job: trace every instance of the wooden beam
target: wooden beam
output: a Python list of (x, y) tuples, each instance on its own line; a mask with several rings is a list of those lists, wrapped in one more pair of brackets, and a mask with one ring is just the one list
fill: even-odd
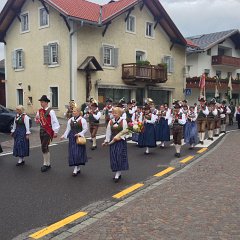
[(71, 28), (66, 18), (63, 14), (60, 13), (60, 15), (63, 19), (70, 33)]
[(134, 7), (130, 8), (125, 19), (125, 23), (127, 21), (131, 13), (134, 9)]
[(106, 23), (104, 31), (102, 32), (102, 36), (103, 38), (108, 28), (111, 23), (111, 21), (107, 23)]
[(49, 14), (49, 11), (44, 1), (43, 0), (39, 0), (42, 4), (47, 13)]
[(161, 15), (160, 17), (156, 17), (155, 20), (154, 30), (157, 26), (159, 22), (160, 24), (160, 22), (163, 18)]

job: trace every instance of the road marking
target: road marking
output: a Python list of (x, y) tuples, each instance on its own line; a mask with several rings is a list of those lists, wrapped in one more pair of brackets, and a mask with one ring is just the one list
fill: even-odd
[(195, 156), (190, 156), (186, 158), (185, 158), (179, 162), (184, 163), (185, 163), (193, 159), (194, 157)]
[(208, 150), (208, 148), (203, 148), (198, 151), (196, 152), (198, 153), (202, 153)]
[(29, 237), (30, 237), (34, 239), (38, 239), (45, 236), (62, 227), (88, 214), (86, 213), (88, 212), (79, 212), (77, 213), (72, 215), (64, 219), (49, 226), (37, 232), (30, 235)]
[(164, 175), (174, 170), (176, 168), (170, 167), (168, 167), (168, 168), (154, 175), (154, 176), (159, 177)]
[(145, 185), (143, 184), (137, 183), (139, 184), (136, 184), (122, 191), (117, 194), (116, 194), (111, 197), (118, 199), (130, 193), (143, 186)]

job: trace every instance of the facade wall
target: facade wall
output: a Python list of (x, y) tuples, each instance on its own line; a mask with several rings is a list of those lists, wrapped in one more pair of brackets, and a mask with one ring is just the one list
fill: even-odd
[[(22, 88), (25, 93), (24, 102), (27, 112), (31, 113), (33, 109), (29, 106), (27, 106), (27, 96), (32, 97), (35, 109), (39, 109), (39, 104), (38, 100), (44, 93), (50, 97), (51, 97), (50, 86), (56, 86), (59, 90), (59, 112), (64, 111), (64, 106), (69, 100), (69, 35), (67, 27), (63, 20), (55, 10), (49, 7), (50, 19), (49, 17), (50, 26), (42, 29), (39, 28), (39, 7), (43, 7), (39, 1), (27, 0), (22, 8), (21, 12), (29, 11), (29, 19), (30, 31), (25, 33), (20, 33), (20, 23), (17, 18), (14, 20), (7, 33), (6, 38), (7, 45), (6, 46), (7, 87), (8, 91), (7, 96), (7, 103), (9, 107), (14, 109), (17, 103), (17, 89)], [(43, 65), (43, 46), (51, 42), (59, 42), (59, 55), (60, 64), (56, 67), (48, 67), (47, 65)], [(23, 48), (24, 54), (24, 70), (13, 70), (11, 61), (13, 49)], [(31, 91), (27, 90), (30, 85)], [(22, 82), (21, 86), (17, 85)]]
[[(57, 11), (49, 6), (49, 27), (39, 29), (39, 7), (42, 7), (40, 1), (35, 1), (27, 0), (22, 8), (21, 12), (29, 12), (29, 19), (30, 31), (25, 33), (20, 33), (20, 21), (16, 18), (11, 25), (8, 31), (5, 39), (7, 43), (6, 48), (7, 86), (7, 106), (14, 109), (17, 104), (17, 89), (23, 89), (24, 93), (24, 103), (27, 113), (33, 113), (31, 106), (27, 105), (28, 97), (32, 98), (35, 110), (39, 109), (39, 104), (38, 99), (44, 94), (51, 98), (50, 87), (58, 87), (58, 103), (59, 107), (56, 111), (58, 116), (62, 116), (65, 111), (65, 106), (72, 97), (80, 106), (86, 99), (86, 74), (76, 69), (89, 56), (94, 56), (101, 64), (101, 48), (103, 44), (111, 45), (119, 49), (118, 67), (103, 67), (104, 71), (91, 73), (92, 81), (92, 87), (91, 96), (97, 99), (99, 90), (105, 88), (112, 88), (129, 90), (130, 98), (135, 98), (138, 93), (138, 88), (141, 88), (144, 93), (144, 98), (148, 97), (148, 93), (152, 91), (165, 90), (169, 92), (167, 94), (169, 102), (173, 98), (183, 99), (183, 88), (185, 87), (184, 74), (183, 70), (185, 65), (185, 48), (175, 44), (171, 51), (170, 48), (172, 44), (169, 38), (159, 25), (156, 27), (154, 39), (145, 37), (145, 25), (147, 21), (154, 23), (154, 19), (145, 6), (141, 12), (140, 7), (136, 6), (134, 11), (130, 14), (136, 17), (136, 34), (126, 33), (125, 13), (112, 21), (108, 28), (104, 37), (102, 36), (103, 28), (70, 22), (70, 25), (74, 32), (70, 41), (70, 34), (64, 21)], [(130, 86), (125, 84), (122, 79), (122, 63), (136, 63), (136, 51), (146, 51), (146, 58), (153, 66), (162, 63), (162, 58), (166, 55), (174, 58), (174, 73), (170, 74), (166, 83), (148, 87), (144, 83), (140, 83), (135, 86)], [(43, 64), (43, 46), (51, 42), (58, 42), (59, 46), (59, 56), (60, 62), (59, 66), (51, 67)], [(23, 49), (24, 53), (24, 69), (18, 70), (13, 69), (11, 61), (12, 57), (12, 51), (16, 49)], [(70, 85), (70, 79), (73, 81)], [(69, 90), (72, 85), (72, 91)]]

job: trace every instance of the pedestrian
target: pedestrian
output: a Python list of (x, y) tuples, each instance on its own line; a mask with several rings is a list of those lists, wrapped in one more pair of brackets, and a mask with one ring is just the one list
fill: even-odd
[(238, 129), (240, 129), (240, 105), (239, 105), (236, 112), (236, 120), (238, 124)]
[(30, 118), (24, 112), (24, 108), (21, 104), (16, 107), (16, 113), (17, 111), (16, 118), (15, 116), (13, 127), (11, 131), (11, 135), (14, 139), (13, 154), (13, 156), (20, 158), (19, 159), (16, 165), (17, 166), (21, 166), (25, 164), (25, 162), (24, 158), (29, 155), (29, 141), (30, 129), (29, 122)]
[(0, 142), (0, 153), (4, 152), (3, 151), (3, 150)]
[[(115, 174), (114, 179), (113, 177), (114, 182), (118, 182), (121, 178), (121, 171), (124, 171), (129, 169), (127, 150), (127, 145), (126, 138), (123, 136), (115, 140), (113, 144), (109, 145), (110, 149), (110, 163), (111, 169)], [(127, 122), (126, 120), (121, 118), (123, 111), (120, 107), (115, 107), (112, 113), (114, 118), (110, 120), (107, 127), (106, 132), (106, 138), (103, 144), (103, 146), (108, 144), (109, 142), (113, 140), (115, 136), (123, 130), (127, 129)]]
[(66, 129), (64, 134), (61, 136), (61, 140), (69, 138), (68, 153), (68, 158), (69, 166), (74, 168), (72, 175), (73, 177), (77, 176), (80, 172), (80, 165), (84, 165), (87, 161), (86, 146), (85, 144), (77, 144), (76, 139), (79, 136), (85, 138), (85, 136), (84, 136), (88, 129), (87, 122), (82, 116), (82, 113), (79, 107), (74, 107), (72, 112), (73, 116), (68, 120)]
[(101, 112), (99, 111), (97, 101), (95, 100), (93, 100), (90, 106), (90, 108), (87, 113), (83, 116), (89, 119), (89, 125), (92, 142), (92, 145), (91, 150), (95, 150), (97, 148), (97, 144), (96, 137), (99, 126), (101, 116)]
[(198, 132), (199, 136), (199, 140), (202, 145), (204, 144), (205, 135), (207, 119), (207, 115), (209, 114), (209, 111), (206, 105), (206, 100), (203, 98), (199, 98), (199, 103), (200, 103), (197, 107), (197, 115), (198, 113), (197, 120)]
[(196, 120), (197, 118), (197, 114), (195, 110), (195, 106), (190, 106), (188, 111), (187, 112), (186, 116), (187, 120), (185, 125), (184, 138), (185, 143), (189, 144), (190, 146), (189, 148), (191, 151), (198, 142), (198, 133)]
[(49, 145), (53, 138), (56, 138), (60, 127), (59, 123), (54, 110), (50, 108), (49, 107), (48, 105), (50, 101), (47, 97), (46, 95), (42, 95), (42, 97), (37, 101), (40, 101), (41, 107), (37, 112), (35, 119), (37, 123), (40, 123), (40, 133), (41, 147), (43, 155), (43, 165), (41, 168), (41, 172), (45, 172), (49, 170), (51, 167), (50, 158)]
[(112, 98), (107, 98), (106, 101), (106, 105), (103, 109), (103, 115), (105, 115), (105, 123), (106, 127), (107, 127), (109, 120), (112, 119), (112, 115), (113, 105), (112, 106), (113, 101)]
[(209, 114), (207, 116), (207, 122), (208, 136), (208, 140), (213, 140), (211, 141), (215, 140), (213, 139), (215, 124), (215, 118), (217, 117), (218, 113), (218, 111), (216, 107), (216, 101), (214, 98), (209, 102), (208, 106)]
[(222, 104), (220, 108), (220, 111), (221, 115), (220, 113), (221, 125), (221, 132), (219, 133), (226, 133), (226, 123), (227, 115), (231, 113), (231, 111), (227, 105), (226, 104), (226, 100), (224, 100), (223, 99)]
[(186, 121), (186, 115), (181, 111), (181, 107), (177, 101), (174, 105), (174, 109), (171, 115), (173, 130), (173, 140), (175, 147), (176, 152), (175, 155), (176, 157), (180, 158), (181, 147), (182, 143), (183, 135), (183, 126), (185, 125)]
[(231, 113), (229, 113), (228, 117), (229, 115), (229, 125), (233, 125), (233, 120), (235, 113), (235, 107), (232, 101), (231, 100), (229, 107), (229, 108), (231, 111)]

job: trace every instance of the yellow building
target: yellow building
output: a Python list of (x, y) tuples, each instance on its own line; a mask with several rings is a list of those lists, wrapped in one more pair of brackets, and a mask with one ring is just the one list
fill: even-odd
[(60, 117), (66, 111), (65, 106), (72, 98), (80, 105), (85, 102), (88, 97), (93, 97), (100, 102), (105, 102), (106, 98), (111, 97), (116, 103), (123, 97), (127, 100), (134, 98), (142, 105), (145, 98), (150, 97), (158, 104), (165, 102), (171, 103), (172, 98), (182, 99), (185, 86), (184, 68), (185, 64), (185, 40), (158, 0), (126, 0), (112, 1), (102, 6), (94, 3), (82, 0), (71, 1), (49, 0), (34, 1), (30, 0), (8, 0), (0, 15), (0, 41), (5, 43), (6, 75), (6, 100), (7, 106), (13, 108), (18, 104), (27, 105), (27, 112), (31, 113), (32, 108), (28, 100), (32, 101), (36, 110), (39, 106), (38, 99), (45, 93), (51, 100), (51, 104)]

